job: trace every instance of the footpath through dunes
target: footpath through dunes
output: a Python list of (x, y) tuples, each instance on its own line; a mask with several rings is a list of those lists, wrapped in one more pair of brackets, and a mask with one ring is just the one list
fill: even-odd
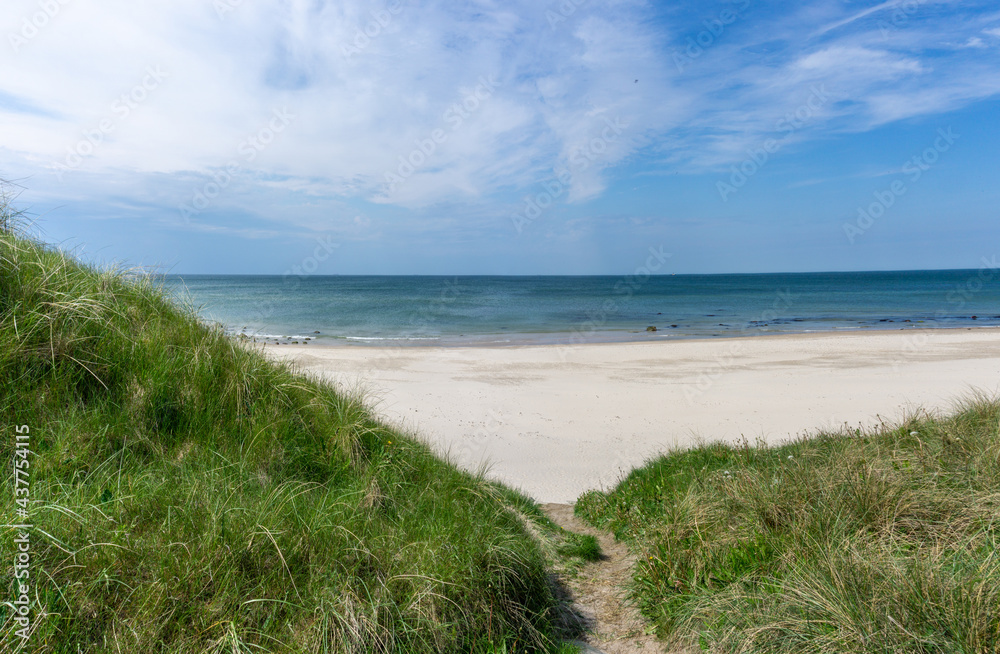
[(580, 616), (587, 631), (586, 640), (581, 646), (587, 651), (605, 654), (649, 654), (666, 652), (665, 645), (652, 634), (650, 624), (626, 598), (627, 590), (634, 572), (635, 558), (624, 544), (619, 542), (609, 533), (585, 524), (574, 515), (573, 506), (566, 504), (546, 504), (541, 507), (546, 515), (561, 528), (576, 533), (593, 535), (601, 547), (602, 556), (599, 560), (585, 563), (578, 568), (575, 575), (568, 575), (561, 581), (569, 591), (574, 612)]

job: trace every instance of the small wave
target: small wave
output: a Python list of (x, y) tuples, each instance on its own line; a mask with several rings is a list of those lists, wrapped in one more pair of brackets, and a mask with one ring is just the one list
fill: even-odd
[(249, 337), (266, 340), (304, 340), (307, 338), (313, 340), (317, 339), (315, 335), (308, 336), (298, 335), (281, 335), (261, 333), (245, 332), (237, 332), (237, 334), (242, 333)]
[(370, 337), (348, 336), (344, 339), (349, 340), (372, 341), (408, 341), (431, 340), (440, 340), (440, 337)]

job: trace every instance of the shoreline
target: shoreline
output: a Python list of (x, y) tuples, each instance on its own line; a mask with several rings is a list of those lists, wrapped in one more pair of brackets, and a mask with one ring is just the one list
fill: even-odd
[(952, 331), (1000, 330), (1000, 325), (989, 324), (928, 327), (922, 320), (905, 327), (891, 327), (869, 326), (806, 330), (773, 330), (767, 331), (746, 329), (731, 333), (692, 334), (661, 329), (651, 332), (634, 330), (626, 333), (612, 330), (590, 333), (587, 339), (572, 340), (572, 332), (530, 332), (512, 333), (504, 340), (496, 340), (506, 335), (498, 334), (466, 336), (416, 337), (346, 337), (317, 334), (276, 337), (272, 335), (260, 336), (226, 328), (230, 335), (270, 347), (277, 345), (304, 345), (303, 340), (316, 347), (343, 348), (466, 348), (570, 347), (600, 345), (621, 345), (635, 343), (680, 343), (692, 341), (724, 341), (736, 339), (783, 337), (787, 336), (838, 335), (906, 332), (910, 333)]
[(762, 440), (773, 443), (817, 430), (892, 422), (918, 409), (945, 410), (973, 388), (990, 395), (1000, 391), (1000, 327), (914, 329), (755, 335), (746, 337), (520, 346), (394, 346), (264, 345), (268, 355), (330, 380), (346, 390), (364, 393), (369, 404), (388, 421), (415, 432), (438, 452), (449, 453), (459, 465), (471, 471), (490, 463), (490, 476), (522, 489), (541, 502), (573, 502), (585, 489), (610, 487), (629, 470), (665, 450), (704, 440)]

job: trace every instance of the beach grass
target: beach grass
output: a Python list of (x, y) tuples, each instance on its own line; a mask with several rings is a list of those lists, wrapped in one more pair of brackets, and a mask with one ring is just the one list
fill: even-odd
[(871, 652), (982, 653), (1000, 650), (1000, 402), (974, 395), (946, 416), (915, 415), (899, 424), (815, 435), (778, 447), (744, 443), (740, 447), (716, 443), (666, 454), (631, 473), (609, 492), (590, 492), (580, 497), (575, 512), (593, 525), (611, 530), (638, 554), (631, 595), (662, 637), (675, 644), (713, 652)]
[[(153, 276), (121, 270), (97, 270), (15, 232), (16, 219), (0, 224), (0, 452), (5, 490), (0, 506), (5, 522), (30, 522), (30, 628), (20, 634), (15, 609), (19, 590), (12, 565), (3, 564), (2, 649), (41, 653), (114, 652), (255, 652), (569, 652), (577, 649), (559, 642), (558, 609), (550, 575), (550, 554), (589, 556), (564, 545), (574, 539), (545, 519), (534, 502), (512, 490), (457, 469), (414, 438), (378, 422), (362, 400), (265, 358), (260, 351), (196, 320), (193, 310), (170, 302)], [(29, 434), (27, 502), (19, 506), (13, 492), (18, 429)], [(0, 550), (10, 564), (22, 529), (0, 528)]]
[(563, 541), (562, 545), (558, 549), (561, 554), (588, 562), (594, 562), (600, 560), (603, 554), (598, 541), (595, 536), (587, 534), (569, 534)]

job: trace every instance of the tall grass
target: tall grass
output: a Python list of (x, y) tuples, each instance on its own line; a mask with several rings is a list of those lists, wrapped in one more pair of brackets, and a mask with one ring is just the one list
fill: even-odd
[(640, 552), (632, 595), (665, 638), (719, 652), (1000, 652), (1000, 403), (974, 396), (949, 417), (913, 417), (902, 424), (871, 430), (819, 435), (776, 448), (714, 444), (668, 454), (633, 472), (608, 494), (592, 492), (580, 498), (576, 511), (592, 523), (609, 528)]
[[(15, 516), (12, 473), (16, 425), (30, 427), (31, 614), (33, 627), (25, 651), (45, 653), (110, 652), (474, 652), (551, 650), (554, 646), (555, 605), (537, 532), (538, 507), (514, 492), (465, 473), (434, 456), (423, 444), (376, 421), (361, 400), (299, 375), (194, 319), (192, 311), (171, 305), (153, 278), (120, 270), (96, 271), (5, 227), (0, 230), (0, 451), (5, 489), (0, 504), (4, 517)], [(21, 646), (10, 604), (0, 606), (3, 652)], [(3, 527), (0, 540), (4, 561), (13, 557), (15, 530)], [(11, 566), (3, 564), (4, 602), (12, 601), (15, 586)]]

